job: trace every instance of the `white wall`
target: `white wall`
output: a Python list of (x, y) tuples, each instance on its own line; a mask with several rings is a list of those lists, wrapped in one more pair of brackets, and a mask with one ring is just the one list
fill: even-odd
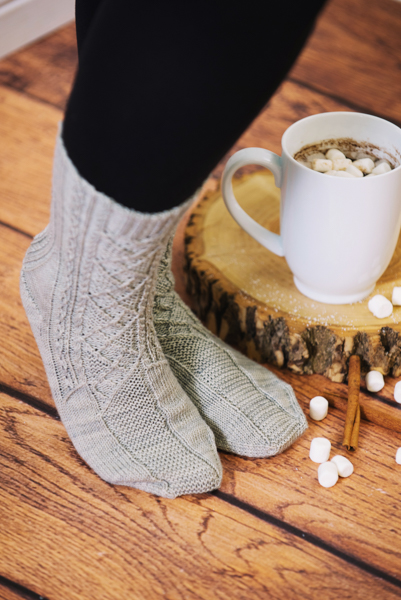
[(74, 19), (75, 4), (75, 0), (0, 0), (0, 58), (10, 53), (61, 26)]

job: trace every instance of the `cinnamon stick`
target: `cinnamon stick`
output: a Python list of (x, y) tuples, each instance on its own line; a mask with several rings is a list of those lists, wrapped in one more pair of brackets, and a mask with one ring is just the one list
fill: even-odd
[(357, 411), (356, 415), (353, 428), (352, 431), (350, 445), (350, 446), (349, 450), (356, 449), (358, 445), (358, 440), (360, 423), (361, 413), (359, 403), (358, 405)]
[(360, 420), (360, 408), (359, 404), (360, 384), (360, 357), (356, 355), (352, 355), (349, 362), (348, 377), (348, 401), (343, 440), (343, 445), (347, 447), (348, 450), (355, 450), (358, 445), (358, 440)]

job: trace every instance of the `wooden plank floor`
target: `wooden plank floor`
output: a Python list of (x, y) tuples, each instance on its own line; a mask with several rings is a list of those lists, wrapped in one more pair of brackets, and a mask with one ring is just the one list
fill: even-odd
[[(19, 298), (18, 281), (22, 258), (33, 236), (48, 223), (53, 143), (76, 68), (75, 32), (71, 25), (0, 62), (0, 519), (0, 600), (36, 599), (61, 600), (156, 600), (207, 600), (391, 598), (401, 598), (401, 543), (400, 539), (401, 467), (395, 464), (395, 451), (401, 444), (401, 434), (392, 417), (401, 409), (393, 400), (394, 380), (387, 379), (384, 391), (374, 395), (362, 391), (363, 417), (359, 448), (353, 459), (356, 473), (327, 491), (316, 483), (316, 466), (307, 458), (310, 440), (320, 434), (330, 438), (334, 449), (340, 451), (347, 396), (346, 385), (332, 383), (319, 375), (300, 377), (282, 370), (278, 374), (292, 384), (305, 411), (312, 395), (324, 394), (332, 405), (326, 421), (313, 423), (303, 437), (282, 455), (269, 459), (247, 459), (221, 453), (224, 475), (220, 491), (166, 501), (133, 489), (109, 485), (98, 478), (76, 453), (60, 421), (49, 390), (42, 363)], [(231, 151), (256, 144), (280, 153), (280, 136), (292, 122), (307, 115), (332, 110), (359, 110), (384, 117), (401, 125), (401, 4), (390, 0), (331, 0), (320, 18), (315, 31), (284, 84)], [(176, 238), (175, 268), (178, 288), (182, 294), (182, 226)], [(216, 168), (213, 178), (218, 179), (226, 158)]]

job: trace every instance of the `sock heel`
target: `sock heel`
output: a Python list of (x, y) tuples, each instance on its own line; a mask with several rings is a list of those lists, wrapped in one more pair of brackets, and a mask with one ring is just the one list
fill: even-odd
[[(20, 295), (30, 323), (35, 336), (40, 335), (42, 327), (37, 327), (43, 323), (43, 315), (48, 314), (50, 297), (52, 297), (53, 290), (57, 275), (57, 268), (58, 264), (57, 251), (55, 245), (55, 237), (53, 231), (53, 227), (49, 224), (44, 230), (34, 237), (27, 251), (23, 261), (20, 278)], [(43, 270), (43, 276), (40, 275)]]

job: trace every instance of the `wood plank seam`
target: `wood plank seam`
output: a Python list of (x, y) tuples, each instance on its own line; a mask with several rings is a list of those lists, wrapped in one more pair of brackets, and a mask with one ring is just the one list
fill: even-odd
[(302, 530), (275, 517), (227, 493), (215, 489), (211, 494), (228, 503), (260, 519), (278, 527), (311, 544), (339, 558), (365, 572), (382, 579), (396, 587), (401, 588), (401, 580), (354, 556), (344, 552), (327, 543), (317, 536), (302, 531)]
[(22, 235), (31, 240), (32, 240), (34, 236), (10, 224), (4, 222), (0, 220), (0, 226), (3, 226)]
[(371, 111), (366, 108), (355, 103), (347, 99), (340, 95), (335, 94), (325, 91), (321, 90), (312, 84), (301, 79), (291, 76), (290, 76), (285, 79), (304, 88), (331, 99), (335, 101), (343, 104), (347, 106), (352, 110), (366, 114), (376, 116), (385, 120), (390, 121), (399, 127), (401, 127), (401, 121), (393, 119), (389, 119), (387, 116), (377, 112), (378, 111)]
[[(19, 94), (34, 101), (43, 105), (58, 109), (60, 112), (60, 106), (55, 103), (45, 99), (40, 96), (33, 94), (30, 92), (21, 89), (17, 86), (9, 82), (1, 82), (1, 86)], [(323, 94), (325, 92), (319, 92)], [(62, 116), (64, 113), (62, 110)]]
[(0, 393), (3, 393), (10, 397), (23, 402), (32, 407), (48, 415), (56, 420), (61, 420), (55, 407), (50, 406), (34, 397), (27, 394), (19, 391), (5, 384), (0, 383)]
[(3, 587), (7, 588), (15, 594), (16, 594), (25, 600), (49, 600), (43, 596), (36, 593), (16, 582), (10, 580), (0, 575), (0, 583)]
[(401, 410), (401, 404), (398, 404), (394, 402), (396, 401), (392, 401), (387, 398), (383, 397), (378, 393), (370, 392), (365, 385), (361, 385), (361, 392), (365, 393), (366, 394), (378, 401), (384, 404), (389, 406), (394, 410)]
[[(47, 414), (56, 420), (60, 420), (58, 413), (56, 408), (51, 406), (45, 402), (41, 402), (38, 398), (35, 397), (20, 391), (13, 387), (0, 382), (0, 391), (11, 397), (26, 403), (26, 404)], [(370, 397), (385, 405), (390, 407), (394, 410), (401, 411), (401, 405), (397, 404), (378, 393), (368, 392), (367, 388), (363, 384), (360, 390)], [(375, 422), (362, 410), (361, 419), (367, 422)], [(390, 430), (394, 428), (383, 423), (380, 423), (380, 426)], [(345, 409), (346, 404), (344, 404)]]
[[(384, 580), (394, 586), (401, 588), (401, 580), (364, 561), (357, 558), (338, 549), (317, 536), (303, 531), (287, 522), (255, 507), (248, 503), (241, 500), (235, 496), (218, 490), (216, 490), (207, 495), (212, 495), (216, 497), (221, 501), (225, 502), (263, 521), (271, 524), (328, 553), (354, 566), (359, 569)], [(34, 408), (43, 412), (56, 420), (60, 420), (55, 410), (50, 412), (50, 407), (38, 403), (36, 399), (30, 399), (28, 395), (13, 390), (7, 386), (0, 384), (0, 391), (14, 398), (30, 405)]]
[[(44, 402), (42, 402), (33, 396), (29, 395), (3, 383), (0, 383), (0, 391), (17, 400), (24, 402), (28, 405), (47, 414), (56, 420), (60, 420), (57, 409)], [(367, 388), (362, 385), (360, 390), (370, 397), (385, 405), (390, 407), (395, 410), (401, 410), (401, 405), (395, 405), (394, 402), (382, 396), (378, 393), (368, 392)], [(369, 422), (373, 422), (363, 410), (361, 416), (362, 420)], [(384, 424), (381, 424), (382, 427), (392, 429), (392, 427), (388, 427)]]

